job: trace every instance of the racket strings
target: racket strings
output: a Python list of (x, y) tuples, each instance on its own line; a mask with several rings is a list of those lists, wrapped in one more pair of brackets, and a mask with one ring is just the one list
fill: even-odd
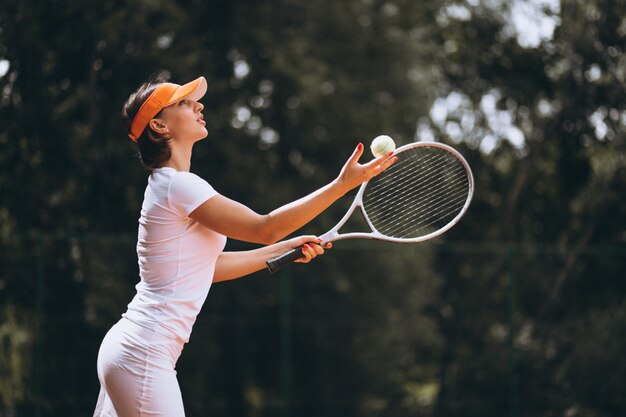
[[(400, 228), (390, 225), (385, 226), (382, 223), (379, 228), (381, 232), (395, 235), (399, 237), (410, 237), (413, 235), (422, 235), (428, 232), (427, 228), (432, 225), (437, 226), (442, 226), (446, 224), (441, 222), (441, 220), (447, 220), (448, 215), (453, 212), (462, 207), (463, 198), (449, 198), (450, 194), (442, 194), (437, 190), (433, 190), (422, 187), (416, 187), (413, 192), (406, 192), (401, 196), (405, 204), (396, 206), (385, 207), (385, 213), (391, 216), (395, 216), (396, 225), (401, 226)], [(428, 169), (422, 177), (425, 182), (443, 181), (441, 179), (428, 174)], [(407, 209), (406, 204), (410, 204), (414, 207), (428, 207), (428, 211), (423, 210), (413, 212)], [(376, 222), (385, 221), (379, 216), (376, 217)]]
[[(426, 222), (430, 218), (424, 216), (410, 220), (402, 225), (402, 231), (396, 232), (393, 236), (403, 238), (408, 238), (415, 237), (415, 233), (420, 236), (428, 234), (433, 230), (439, 229), (445, 226), (449, 222), (442, 222), (442, 219), (449, 218), (454, 218), (453, 214), (455, 215), (459, 213), (460, 209), (457, 203), (455, 206), (448, 205), (448, 206), (439, 208), (440, 212), (438, 216), (431, 216), (430, 222)], [(384, 234), (388, 235), (395, 230), (391, 228), (379, 230), (379, 231)], [(442, 212), (443, 209), (449, 209), (448, 211)], [(466, 200), (462, 200), (463, 204)]]
[(424, 213), (419, 216), (409, 215), (405, 214), (396, 218), (396, 224), (383, 225), (378, 229), (381, 233), (398, 237), (409, 238), (424, 235), (430, 233), (432, 225), (436, 230), (446, 225), (454, 216), (450, 215), (458, 213), (465, 203), (465, 198), (460, 198), (456, 200), (444, 200), (442, 204), (431, 208), (432, 212)]
[[(465, 199), (461, 197), (449, 200), (445, 200), (437, 206), (432, 205), (439, 212), (436, 216), (445, 217), (451, 212), (441, 213), (445, 210), (452, 209), (452, 212), (456, 211), (462, 207), (465, 202)], [(412, 213), (403, 212), (398, 216), (396, 218), (397, 221), (404, 221), (403, 227), (409, 226), (413, 224), (421, 221), (425, 219), (429, 216), (435, 216), (435, 214), (431, 213), (421, 213), (421, 215), (415, 215)], [(375, 221), (381, 217), (380, 216), (374, 217), (371, 219)]]
[[(439, 193), (438, 190), (426, 190), (415, 189), (411, 190), (410, 189), (408, 194), (403, 197), (407, 200), (413, 199), (413, 204), (422, 205), (428, 205), (431, 209), (436, 208), (437, 204), (441, 203), (442, 206), (448, 203), (448, 200), (454, 201), (454, 196), (450, 198)], [(379, 209), (386, 204), (382, 201), (378, 201), (377, 203), (367, 207), (379, 216), (381, 214)], [(464, 202), (463, 197), (459, 200)], [(412, 213), (406, 213), (406, 215), (410, 215)], [(392, 210), (394, 207), (390, 207)]]
[[(414, 166), (408, 165), (403, 168), (402, 172), (399, 172), (399, 176), (393, 181), (387, 181), (386, 187), (383, 189), (381, 185), (378, 187), (371, 190), (372, 193), (380, 193), (380, 199), (393, 195), (406, 190), (407, 188), (412, 189), (415, 185), (412, 177), (413, 171), (416, 167), (415, 164), (419, 161), (412, 161)], [(436, 169), (441, 167), (445, 161), (444, 161), (438, 166), (433, 166), (419, 174), (425, 177), (432, 173)]]
[(406, 238), (414, 238), (426, 235), (433, 231), (444, 227), (455, 219), (463, 209), (469, 196), (471, 186), (465, 166), (455, 156), (444, 149), (436, 147), (414, 147), (398, 154), (400, 160), (382, 174), (372, 179), (365, 190), (363, 197), (363, 206), (373, 227), (381, 233), (391, 237)]
[[(373, 221), (373, 227), (383, 234), (394, 237), (405, 238), (415, 238), (426, 235), (437, 229), (441, 229), (452, 220), (459, 211), (459, 207), (463, 206), (462, 202), (466, 200), (461, 199), (457, 201), (452, 201), (435, 208), (438, 210), (436, 215), (429, 213), (418, 216), (400, 216), (395, 218), (395, 223), (389, 223), (389, 217), (385, 218), (375, 218)], [(395, 211), (388, 211), (393, 215)]]
[[(407, 199), (415, 195), (420, 195), (419, 200), (413, 203), (420, 204), (433, 203), (438, 199), (442, 199), (443, 197), (439, 191), (431, 189), (421, 194), (422, 189), (413, 186), (414, 184), (408, 179), (406, 184), (402, 187), (394, 187), (388, 191), (380, 194), (380, 198), (382, 199), (403, 191), (407, 191), (411, 193), (403, 198)], [(380, 200), (367, 207), (372, 208), (376, 208), (386, 203), (384, 200)], [(456, 174), (458, 178), (449, 178), (453, 180), (459, 179), (466, 176), (462, 171)], [(428, 199), (433, 195), (434, 199)]]
[[(390, 172), (384, 179), (384, 180), (373, 185), (369, 191), (370, 193), (378, 195), (378, 199), (382, 200), (387, 197), (397, 194), (408, 189), (415, 189), (416, 185), (414, 178), (416, 171), (421, 177), (421, 183), (427, 185), (431, 180), (431, 174), (435, 174), (440, 173), (443, 166), (452, 162), (457, 163), (456, 159), (452, 159), (448, 160), (441, 158), (428, 166), (425, 170), (420, 170), (419, 163), (425, 164), (424, 158), (416, 159), (404, 159), (409, 162), (404, 166), (397, 167), (402, 171), (394, 172)], [(457, 172), (461, 176), (466, 176), (465, 171), (461, 170)]]
[[(404, 174), (408, 175), (413, 172), (413, 168), (421, 162), (423, 163), (426, 157), (425, 155), (420, 158), (415, 157), (408, 158), (404, 158), (399, 161), (390, 167), (384, 174), (374, 178), (368, 186), (368, 192), (376, 192), (381, 188), (389, 189), (388, 184), (392, 182), (396, 184), (400, 182), (398, 176), (402, 176)], [(406, 154), (411, 151), (405, 151)]]

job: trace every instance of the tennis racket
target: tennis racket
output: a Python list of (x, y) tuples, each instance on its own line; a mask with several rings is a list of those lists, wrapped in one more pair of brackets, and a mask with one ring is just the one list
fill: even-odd
[[(328, 232), (320, 236), (323, 244), (339, 240), (353, 238), (374, 239), (402, 243), (414, 243), (429, 240), (444, 233), (456, 224), (465, 213), (472, 199), (474, 187), (473, 175), (467, 162), (456, 150), (444, 144), (433, 142), (418, 142), (399, 147), (393, 154), (399, 158), (391, 167), (361, 185), (352, 204), (342, 219)], [(361, 232), (339, 233), (340, 229), (351, 216), (358, 206), (371, 231)], [(268, 270), (275, 272), (292, 262), (302, 257), (302, 248), (296, 248), (278, 257), (267, 261)]]

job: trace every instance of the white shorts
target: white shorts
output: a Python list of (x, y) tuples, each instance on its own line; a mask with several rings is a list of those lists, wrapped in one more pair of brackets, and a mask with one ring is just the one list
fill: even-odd
[(101, 388), (95, 411), (94, 417), (145, 417), (150, 416), (185, 417), (181, 393), (176, 376), (175, 365), (184, 345), (183, 340), (169, 338), (122, 318), (107, 333), (100, 347), (97, 364), (97, 370)]

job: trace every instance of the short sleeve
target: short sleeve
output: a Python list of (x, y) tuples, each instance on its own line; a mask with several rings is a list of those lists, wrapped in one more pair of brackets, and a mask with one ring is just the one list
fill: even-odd
[(186, 217), (204, 202), (218, 194), (212, 186), (208, 182), (194, 174), (187, 172), (178, 172), (172, 178), (168, 192), (168, 197), (170, 208), (181, 215)]

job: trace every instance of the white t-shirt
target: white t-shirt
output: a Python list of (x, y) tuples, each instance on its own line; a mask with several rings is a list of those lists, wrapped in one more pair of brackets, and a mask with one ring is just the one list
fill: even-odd
[(190, 213), (207, 200), (218, 194), (206, 181), (189, 172), (178, 172), (171, 167), (157, 168), (151, 173), (145, 193), (139, 223), (137, 247), (140, 281), (136, 287), (137, 292), (123, 317), (161, 334), (188, 342), (192, 327), (205, 300), (212, 282), (216, 262), (226, 243), (226, 237), (207, 228), (188, 217)]

